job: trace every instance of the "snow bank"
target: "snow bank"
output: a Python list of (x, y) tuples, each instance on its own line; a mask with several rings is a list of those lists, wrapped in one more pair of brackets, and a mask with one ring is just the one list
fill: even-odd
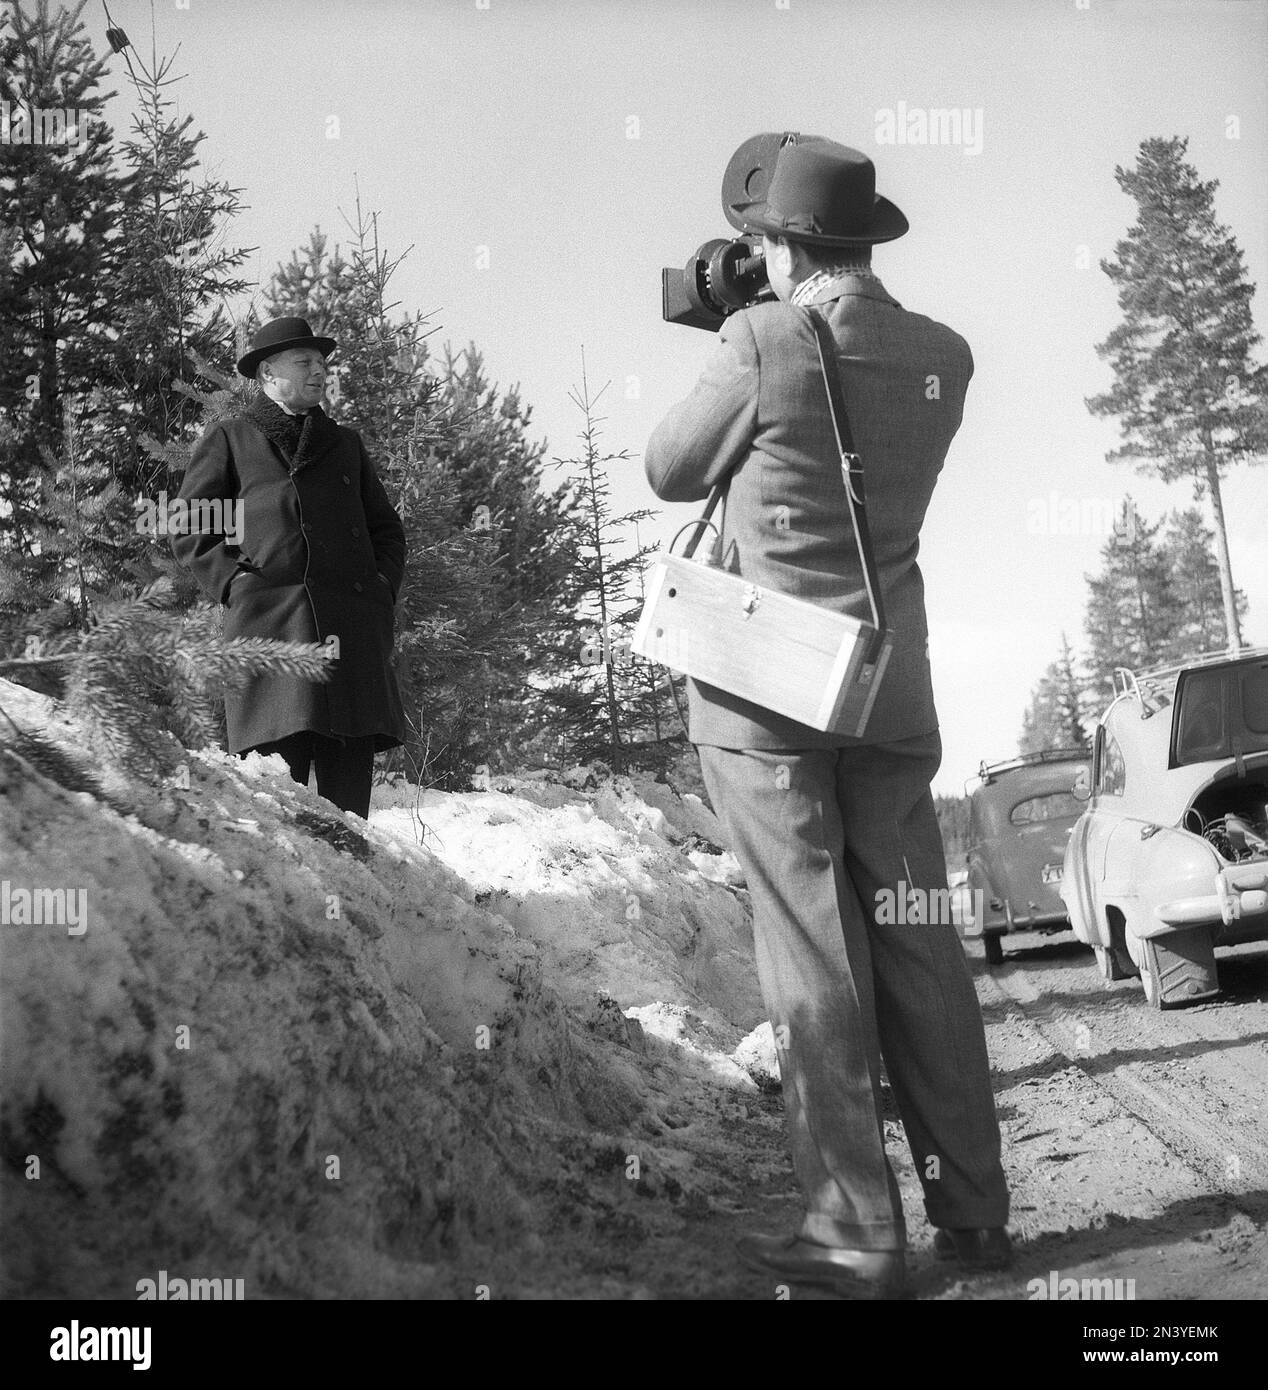
[(475, 891), (475, 901), (541, 950), (552, 984), (573, 1003), (607, 990), (627, 1008), (657, 1002), (689, 1007), (709, 1026), (734, 1035), (731, 1045), (763, 1018), (754, 970), (750, 914), (744, 897), (718, 888), (740, 878), (735, 857), (720, 849), (721, 832), (714, 817), (696, 797), (682, 803), (667, 786), (642, 778), (617, 777), (590, 793), (540, 779), (496, 778), (491, 790), (458, 794), (422, 793), (409, 786), (376, 789), (371, 813), (375, 824), (405, 840), (414, 832)]
[[(574, 1227), (626, 1200), (613, 1167), (634, 1147), (650, 1174), (638, 1195), (691, 1195), (688, 1157), (668, 1139), (662, 1116), (699, 1087), (752, 1089), (764, 1063), (743, 1040), (761, 1022), (746, 901), (708, 809), (653, 782), (607, 779), (592, 790), (541, 776), (495, 780), (493, 789), (446, 796), (399, 784), (377, 788), (368, 826), (291, 783), (280, 760), (191, 754), (188, 788), (107, 781), (113, 806), (63, 786), (0, 743), (0, 878), (16, 889), (66, 889), (85, 896), (86, 926), (0, 924), (4, 1295), (134, 1297), (138, 1280), (169, 1274), (245, 1279), (248, 1297), (466, 1296), (499, 1252), (533, 1252), (565, 1213)], [(0, 679), (0, 707), (92, 765), (52, 703)]]

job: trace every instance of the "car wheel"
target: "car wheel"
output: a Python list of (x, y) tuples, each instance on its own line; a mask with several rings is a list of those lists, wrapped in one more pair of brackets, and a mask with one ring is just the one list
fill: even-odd
[(1129, 972), (1123, 969), (1121, 962), (1115, 950), (1098, 945), (1093, 947), (1099, 975), (1106, 982), (1118, 981), (1129, 978)]
[(987, 963), (991, 966), (998, 966), (1004, 963), (1004, 954), (1002, 946), (1003, 932), (991, 932), (984, 934), (982, 939), (984, 952)]
[(1172, 934), (1163, 939), (1153, 938), (1141, 941), (1142, 962), (1141, 977), (1146, 999), (1153, 1007), (1163, 1010), (1212, 998), (1219, 993), (1211, 933), (1201, 928)]

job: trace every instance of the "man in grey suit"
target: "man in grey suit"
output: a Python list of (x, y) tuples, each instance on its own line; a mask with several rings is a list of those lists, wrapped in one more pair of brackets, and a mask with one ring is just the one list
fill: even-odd
[(870, 268), (870, 247), (903, 235), (909, 224), (896, 206), (875, 193), (875, 167), (861, 152), (814, 136), (782, 148), (764, 200), (732, 206), (748, 230), (761, 233), (770, 283), (778, 299), (731, 314), (720, 330), (715, 354), (696, 387), (653, 432), (644, 456), (648, 480), (661, 499), (691, 502), (729, 478), (721, 550), (724, 564), (747, 579), (859, 618), (870, 616), (807, 305), (821, 306), (835, 341), (845, 400), (863, 469), (867, 512), (894, 649), (863, 738), (822, 733), (698, 681), (689, 681), (690, 729), (711, 798), (745, 872), (752, 901), (759, 978), (778, 1047), (794, 1168), (805, 1198), (805, 1221), (793, 1237), (751, 1236), (738, 1243), (746, 1262), (782, 1280), (824, 1284), (852, 1298), (903, 1295), (906, 1233), (899, 1191), (885, 1153), (880, 1084), (881, 1057), (913, 1152), (938, 1255), (970, 1268), (998, 1268), (1009, 1261), (1008, 1202), (980, 1008), (954, 925), (928, 909), (948, 902), (944, 852), (929, 786), (942, 757), (929, 668), (922, 576), (916, 562), (920, 528), (961, 413), (973, 364), (968, 345), (952, 329), (900, 307)]

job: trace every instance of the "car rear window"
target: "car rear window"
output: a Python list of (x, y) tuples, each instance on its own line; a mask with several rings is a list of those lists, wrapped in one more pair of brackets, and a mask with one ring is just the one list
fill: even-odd
[(1242, 671), (1241, 690), (1243, 716), (1248, 729), (1254, 733), (1268, 733), (1268, 662)]
[(1015, 826), (1066, 817), (1076, 817), (1082, 813), (1083, 806), (1069, 791), (1059, 790), (1027, 798), (1014, 805), (1010, 813), (1010, 820)]
[(1220, 755), (1227, 743), (1224, 707), (1224, 687), (1226, 676), (1224, 671), (1194, 672), (1186, 678), (1179, 722), (1178, 753), (1181, 762), (1191, 762)]
[(1235, 746), (1243, 752), (1268, 750), (1268, 662), (1258, 662), (1183, 673), (1174, 725), (1174, 766), (1233, 756)]

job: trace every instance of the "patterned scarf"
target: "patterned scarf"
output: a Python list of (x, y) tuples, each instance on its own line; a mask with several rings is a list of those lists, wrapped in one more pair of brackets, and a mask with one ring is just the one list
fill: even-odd
[(798, 284), (793, 293), (791, 302), (796, 305), (804, 305), (810, 302), (826, 285), (847, 275), (862, 276), (874, 281), (879, 285), (881, 280), (871, 271), (870, 266), (844, 263), (818, 269)]

